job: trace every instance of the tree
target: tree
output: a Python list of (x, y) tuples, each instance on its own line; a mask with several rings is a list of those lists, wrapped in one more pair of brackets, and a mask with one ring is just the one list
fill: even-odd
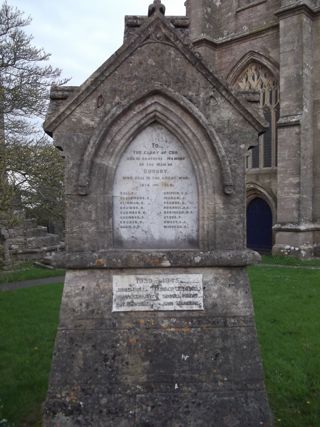
[(15, 194), (19, 196), (19, 201), (29, 216), (36, 217), (43, 226), (47, 222), (52, 222), (56, 220), (63, 223), (63, 163), (60, 153), (50, 142), (46, 136), (44, 136), (36, 142), (31, 144), (14, 144), (8, 145), (6, 150), (7, 164), (10, 165), (11, 170), (8, 174), (8, 180), (14, 189)]
[(31, 43), (33, 38), (25, 33), (24, 28), (30, 24), (31, 18), (25, 18), (23, 13), (17, 9), (10, 6), (5, 1), (0, 8), (0, 83), (2, 104), (2, 108), (4, 115), (6, 138), (19, 138), (25, 135), (32, 125), (29, 119), (35, 116), (43, 116), (45, 112), (48, 98), (48, 88), (53, 84), (61, 84), (58, 80), (61, 74), (61, 70), (46, 64), (50, 57), (44, 50), (34, 47)]
[[(61, 196), (61, 162), (58, 166), (58, 153), (54, 153), (54, 147), (49, 147), (48, 142), (39, 130), (39, 118), (43, 118), (45, 113), (49, 96), (49, 88), (54, 84), (62, 84), (66, 81), (60, 81), (61, 70), (53, 67), (47, 63), (50, 57), (44, 50), (31, 45), (33, 38), (25, 32), (25, 28), (31, 23), (31, 17), (25, 17), (23, 12), (11, 6), (5, 1), (0, 8), (0, 218), (5, 219), (12, 218), (12, 213), (8, 214), (13, 200), (17, 198), (25, 202), (27, 207), (39, 207), (41, 194), (44, 202), (48, 200), (54, 194)], [(42, 154), (47, 162), (44, 168)], [(47, 189), (51, 184), (53, 191)], [(51, 210), (54, 204), (51, 200)]]

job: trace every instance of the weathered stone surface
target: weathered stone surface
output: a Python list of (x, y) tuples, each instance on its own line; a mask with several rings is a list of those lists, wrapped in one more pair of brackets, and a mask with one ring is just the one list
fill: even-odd
[[(210, 419), (220, 426), (244, 426), (271, 425), (267, 403), (264, 396), (263, 375), (260, 361), (253, 316), (253, 311), (246, 273), (243, 269), (209, 269), (202, 269), (205, 310), (190, 312), (112, 312), (112, 277), (132, 275), (132, 270), (98, 271), (76, 271), (67, 273), (61, 311), (61, 317), (46, 409), (46, 425), (97, 425), (126, 426), (137, 425), (173, 426), (175, 422), (184, 425), (210, 425)], [(198, 269), (170, 270), (170, 274), (198, 274)], [(161, 269), (146, 272), (142, 269), (133, 272), (146, 276), (164, 274)]]
[[(67, 272), (44, 419), (44, 426), (201, 426), (214, 424), (220, 427), (272, 425), (265, 390), (247, 276), (244, 268), (258, 257), (246, 248), (245, 221), (245, 157), (247, 148), (256, 144), (258, 134), (264, 131), (265, 121), (249, 110), (207, 66), (186, 40), (180, 38), (177, 20), (166, 19), (158, 9), (147, 19), (133, 18), (125, 45), (77, 90), (55, 92), (57, 107), (51, 107), (45, 126), (53, 135), (56, 145), (66, 152), (66, 218)], [(191, 309), (179, 310), (178, 303), (191, 302)], [(163, 302), (165, 293), (173, 304), (171, 311)], [(191, 298), (185, 292), (190, 283), (194, 286)], [(167, 290), (168, 286), (175, 286), (174, 294)], [(128, 295), (118, 291), (122, 287)]]
[(16, 262), (36, 260), (42, 260), (55, 254), (59, 254), (63, 257), (64, 244), (59, 235), (48, 232), (46, 227), (38, 226), (35, 219), (26, 219), (21, 213), (21, 217), (16, 225), (2, 224), (3, 243), (7, 268)]
[(204, 309), (203, 298), (203, 291), (202, 274), (156, 275), (149, 274), (147, 275), (139, 275), (113, 276), (113, 305), (112, 312), (149, 311), (191, 311)]
[[(319, 161), (320, 151), (318, 142), (320, 129), (319, 101), (320, 97), (320, 65), (319, 56), (320, 0), (238, 0), (210, 1), (188, 0), (188, 14), (190, 21), (190, 31), (194, 46), (209, 66), (229, 82), (230, 86), (237, 90), (236, 79), (252, 65), (262, 66), (266, 72), (270, 74), (279, 87), (280, 92), (279, 105), (272, 109), (271, 115), (279, 115), (273, 124), (270, 164), (265, 165), (261, 160), (264, 154), (261, 142), (260, 164), (247, 168), (247, 205), (255, 198), (263, 199), (269, 206), (272, 214), (273, 236), (273, 252), (277, 254), (294, 255), (303, 258), (311, 257), (319, 253), (319, 234), (311, 231), (315, 228), (320, 229), (320, 198), (319, 193), (320, 174)], [(243, 95), (258, 111), (261, 103), (259, 89)], [(294, 229), (300, 229), (298, 238)], [(268, 232), (272, 238), (271, 225)]]
[(160, 251), (112, 250), (107, 251), (93, 252), (75, 252), (71, 254), (64, 254), (60, 257), (55, 257), (55, 264), (59, 267), (64, 267), (72, 269), (78, 269), (82, 268), (93, 269), (105, 269), (120, 268), (122, 265), (139, 268), (139, 267), (150, 268), (160, 267), (164, 268), (177, 267), (188, 267), (231, 266), (242, 267), (255, 264), (261, 261), (261, 256), (256, 252), (249, 250), (226, 250), (206, 251), (190, 250), (186, 251), (164, 250)]
[(195, 174), (188, 154), (173, 134), (171, 134), (165, 127), (154, 124), (145, 129), (133, 140), (120, 159), (115, 176), (113, 190), (114, 243), (116, 247), (133, 249), (142, 248), (147, 249), (176, 248), (174, 249), (198, 247), (198, 190)]

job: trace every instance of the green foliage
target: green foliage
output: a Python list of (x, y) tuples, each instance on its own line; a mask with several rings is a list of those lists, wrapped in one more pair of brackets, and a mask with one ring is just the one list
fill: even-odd
[(10, 166), (10, 174), (12, 186), (15, 190), (15, 193), (19, 195), (19, 199), (29, 217), (37, 218), (40, 223), (44, 223), (51, 220), (54, 221), (58, 220), (62, 222), (64, 217), (63, 206), (64, 202), (63, 177), (63, 160), (58, 151), (45, 136), (35, 143), (26, 145), (22, 144), (12, 144), (7, 147), (7, 165)]

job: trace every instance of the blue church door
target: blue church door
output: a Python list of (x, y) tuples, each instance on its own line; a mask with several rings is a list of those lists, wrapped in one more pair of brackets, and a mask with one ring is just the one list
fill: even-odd
[(272, 212), (267, 202), (262, 199), (257, 197), (250, 202), (247, 208), (247, 247), (256, 251), (264, 253), (270, 252), (272, 248)]

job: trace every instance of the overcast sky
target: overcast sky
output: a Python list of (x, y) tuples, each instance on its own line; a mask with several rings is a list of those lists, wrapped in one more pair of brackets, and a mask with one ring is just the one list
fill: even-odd
[[(124, 15), (146, 15), (151, 0), (27, 0), (8, 0), (9, 4), (18, 8), (32, 18), (32, 23), (26, 30), (34, 35), (33, 45), (41, 47), (47, 52), (52, 54), (50, 64), (63, 70), (63, 77), (71, 78), (70, 85), (79, 85), (121, 46), (123, 40), (124, 22)], [(167, 15), (185, 15), (184, 0), (164, 0)]]

